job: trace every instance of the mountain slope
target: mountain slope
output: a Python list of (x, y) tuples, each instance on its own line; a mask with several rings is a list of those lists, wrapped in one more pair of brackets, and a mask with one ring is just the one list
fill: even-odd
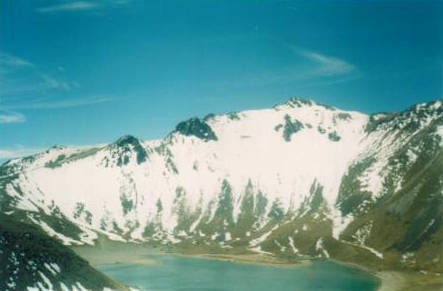
[(67, 247), (62, 245), (57, 241), (50, 238), (35, 226), (25, 224), (4, 214), (0, 214), (0, 266), (0, 290), (58, 290), (62, 291), (67, 290), (104, 290), (108, 291), (117, 290), (128, 290), (130, 289), (113, 281), (94, 269), (85, 261), (79, 257)]
[(55, 147), (38, 155), (10, 161), (0, 168), (0, 210), (14, 215), (18, 210), (26, 212), (25, 219), (68, 244), (92, 244), (102, 234), (114, 240), (171, 244), (198, 252), (216, 249), (263, 252), (287, 256), (333, 257), (342, 260), (357, 261), (363, 258), (368, 265), (437, 271), (443, 268), (441, 248), (443, 239), (442, 213), (443, 175), (442, 169), (443, 102), (437, 101), (417, 105), (399, 113), (367, 115), (344, 111), (308, 100), (293, 99), (271, 109), (207, 116), (203, 119), (193, 118), (180, 124), (165, 139), (145, 142), (131, 136), (126, 136), (105, 147), (85, 149)]

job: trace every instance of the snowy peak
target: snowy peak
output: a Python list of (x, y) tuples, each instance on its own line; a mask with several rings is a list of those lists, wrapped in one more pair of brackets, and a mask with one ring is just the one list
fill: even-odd
[(414, 105), (408, 110), (406, 111), (413, 111), (418, 114), (422, 114), (427, 113), (428, 115), (432, 115), (439, 114), (443, 113), (443, 100), (436, 100), (428, 102), (427, 102)]
[(313, 100), (298, 97), (294, 97), (292, 98), (291, 98), (283, 104), (274, 106), (274, 109), (279, 110), (286, 108), (304, 108), (321, 107), (327, 110), (333, 111), (337, 110), (336, 108), (331, 106), (317, 103)]
[(105, 157), (103, 162), (105, 166), (109, 166), (109, 163), (115, 164), (118, 167), (124, 166), (129, 164), (132, 159), (136, 164), (140, 164), (148, 160), (148, 153), (141, 143), (140, 140), (130, 135), (125, 135), (113, 143), (108, 146), (108, 148), (111, 154), (111, 159)]
[(140, 140), (131, 135), (127, 135), (120, 137), (118, 140), (111, 144), (111, 147), (120, 148), (128, 148), (132, 146), (133, 147), (140, 147)]
[(276, 106), (272, 109), (253, 110), (223, 115), (208, 115), (204, 120), (213, 130), (219, 141), (228, 141), (232, 142), (232, 138), (245, 141), (251, 139), (257, 142), (268, 142), (280, 137), (280, 141), (291, 142), (297, 137), (301, 137), (305, 138), (309, 135), (317, 134), (330, 141), (337, 142), (350, 133), (354, 135), (361, 132), (368, 119), (366, 115), (356, 112), (349, 112), (318, 104), (311, 100), (299, 99), (291, 99), (283, 105)]
[(410, 134), (418, 131), (430, 125), (435, 121), (441, 123), (443, 115), (443, 100), (437, 100), (429, 102), (415, 105), (404, 111), (396, 113), (378, 113), (370, 116), (370, 121), (366, 127), (366, 131), (369, 133), (378, 129), (387, 130), (392, 130), (397, 131), (401, 130)]
[(219, 140), (215, 134), (212, 129), (205, 121), (195, 117), (188, 120), (179, 123), (176, 127), (175, 131), (185, 136), (194, 136), (206, 142), (211, 140), (215, 141)]

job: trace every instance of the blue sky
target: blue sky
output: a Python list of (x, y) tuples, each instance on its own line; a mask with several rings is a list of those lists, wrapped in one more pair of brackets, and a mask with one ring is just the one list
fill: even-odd
[(304, 97), (345, 109), (361, 111), (367, 113), (402, 110), (416, 103), (443, 98), (443, 1), (389, 1), (202, 1), (87, 0), (83, 1), (0, 0), (0, 159), (23, 155), (55, 145), (83, 145), (110, 142), (125, 134), (132, 134), (143, 139), (161, 138), (170, 132), (178, 122), (193, 116), (203, 117), (208, 113), (223, 113), (248, 109), (268, 108), (295, 96)]

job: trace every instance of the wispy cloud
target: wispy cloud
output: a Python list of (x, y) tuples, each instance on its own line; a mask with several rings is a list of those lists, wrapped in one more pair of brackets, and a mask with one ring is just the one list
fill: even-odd
[(298, 53), (303, 57), (315, 63), (317, 67), (310, 73), (319, 76), (332, 76), (339, 75), (348, 74), (355, 71), (355, 66), (341, 59), (331, 56), (324, 55), (317, 52), (299, 49), (297, 49)]
[(344, 60), (337, 57), (328, 55), (294, 46), (289, 45), (285, 45), (293, 57), (292, 63), (288, 61), (288, 65), (274, 70), (268, 70), (256, 71), (244, 77), (240, 77), (235, 79), (229, 78), (219, 83), (225, 86), (254, 86), (273, 85), (286, 84), (294, 82), (303, 82), (303, 84), (330, 85), (347, 82), (360, 78), (362, 74), (354, 65)]
[(78, 2), (67, 3), (48, 6), (37, 8), (36, 11), (40, 13), (49, 13), (66, 12), (79, 11), (92, 10), (100, 8), (102, 6), (98, 3), (94, 2), (80, 1), (76, 1)]
[(11, 123), (19, 123), (24, 122), (26, 121), (26, 117), (23, 114), (16, 112), (1, 109), (0, 112), (0, 124)]
[(109, 102), (117, 99), (115, 98), (104, 96), (92, 96), (92, 97), (61, 99), (48, 100), (50, 99), (37, 100), (29, 102), (25, 104), (20, 104), (11, 106), (10, 108), (15, 109), (46, 109), (65, 108), (85, 106), (90, 105)]
[(60, 80), (57, 79), (46, 74), (40, 73), (39, 75), (43, 80), (46, 87), (56, 89), (64, 89), (62, 90), (69, 91), (71, 88), (72, 90), (73, 85), (77, 85), (75, 84), (76, 83), (72, 84), (66, 81)]
[(66, 3), (66, 2), (58, 4), (47, 6), (37, 8), (35, 11), (39, 13), (48, 14), (60, 13), (75, 12), (97, 11), (101, 11), (105, 10), (109, 8), (113, 8), (130, 3), (130, 0), (98, 0), (96, 1), (75, 1)]
[(8, 96), (19, 95), (28, 93), (29, 94), (44, 93), (51, 90), (57, 90), (66, 92), (71, 90), (73, 88), (79, 85), (75, 82), (71, 82), (55, 78), (43, 73), (36, 73), (31, 76), (27, 75), (27, 77), (22, 79), (18, 77), (11, 77), (4, 78), (3, 82), (0, 80), (1, 87), (0, 91), (3, 96)]
[(117, 98), (108, 96), (98, 95), (79, 97), (72, 97), (79, 86), (76, 82), (66, 80), (60, 76), (64, 74), (65, 68), (55, 67), (56, 75), (50, 74), (43, 70), (36, 64), (24, 58), (5, 53), (0, 51), (0, 95), (2, 103), (0, 110), (0, 124), (6, 124), (26, 122), (28, 118), (22, 113), (17, 111), (28, 109), (48, 109), (78, 107), (109, 102)]
[(1, 68), (12, 68), (29, 67), (33, 67), (36, 66), (32, 63), (19, 57), (15, 56), (5, 53), (0, 52), (0, 64)]
[(53, 89), (57, 89), (65, 91), (69, 91), (73, 87), (77, 86), (77, 82), (69, 82), (59, 77), (55, 77), (41, 70), (37, 65), (30, 61), (23, 58), (6, 53), (0, 51), (0, 75), (1, 79), (0, 82), (1, 86), (0, 91), (3, 97), (26, 93), (39, 93)]
[(19, 57), (9, 54), (2, 52), (0, 52), (0, 76), (12, 73), (18, 70), (34, 68), (35, 68), (35, 65), (29, 61)]

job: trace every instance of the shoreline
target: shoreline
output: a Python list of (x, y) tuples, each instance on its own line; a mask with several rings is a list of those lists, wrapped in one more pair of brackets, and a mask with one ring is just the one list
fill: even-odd
[[(240, 264), (245, 264), (262, 265), (278, 267), (305, 267), (311, 265), (315, 259), (288, 260), (270, 255), (256, 253), (244, 254), (224, 254), (210, 253), (190, 254), (173, 252), (170, 250), (159, 248), (159, 249), (141, 245), (133, 245), (130, 249), (126, 246), (118, 244), (104, 248), (93, 246), (79, 246), (71, 247), (71, 249), (95, 267), (113, 264), (129, 264), (154, 265), (160, 263), (149, 255), (165, 255), (223, 261)], [(391, 270), (376, 271), (367, 267), (354, 263), (328, 259), (333, 262), (347, 267), (356, 269), (373, 276), (378, 279), (379, 285), (375, 291), (426, 290), (433, 290), (431, 286), (442, 286), (443, 276), (439, 277), (432, 274), (423, 275), (418, 272), (403, 272)], [(416, 287), (420, 289), (413, 289)]]
[(377, 291), (393, 291), (402, 290), (405, 286), (405, 278), (403, 274), (399, 272), (393, 271), (378, 271), (380, 272), (376, 272), (376, 276), (378, 277), (381, 282), (379, 287), (378, 287)]
[(201, 254), (191, 254), (169, 253), (165, 253), (165, 255), (170, 255), (187, 257), (194, 258), (200, 258), (210, 260), (215, 260), (234, 263), (239, 264), (243, 264), (262, 265), (276, 267), (303, 267), (308, 266), (312, 264), (312, 260), (307, 259), (303, 260), (289, 261), (272, 256), (263, 254), (215, 254), (211, 253)]
[(152, 250), (136, 245), (136, 251), (133, 246), (130, 250), (128, 249), (122, 248), (118, 245), (110, 247), (104, 248), (93, 246), (75, 246), (71, 248), (75, 253), (84, 259), (89, 262), (90, 265), (96, 268), (99, 266), (115, 264), (128, 264), (149, 265), (153, 265), (159, 263), (153, 259), (147, 258), (146, 255), (152, 254), (156, 254), (156, 252), (152, 252)]
[(379, 287), (374, 291), (395, 291), (402, 290), (405, 281), (404, 276), (401, 272), (383, 270), (385, 271), (376, 271), (370, 268), (355, 263), (339, 261), (334, 259), (327, 259), (335, 263), (367, 273), (377, 278), (379, 282)]
[(84, 259), (88, 261), (94, 267), (113, 264), (129, 264), (152, 265), (158, 264), (158, 261), (151, 257), (157, 255), (165, 255), (223, 261), (241, 264), (265, 265), (269, 266), (280, 267), (309, 266), (313, 261), (309, 259), (290, 261), (269, 255), (256, 253), (246, 254), (222, 254), (210, 253), (190, 254), (174, 252), (170, 252), (162, 250), (157, 250), (141, 247), (136, 247), (136, 250), (122, 249), (116, 246), (109, 248), (103, 249), (92, 246), (76, 246), (70, 248)]

